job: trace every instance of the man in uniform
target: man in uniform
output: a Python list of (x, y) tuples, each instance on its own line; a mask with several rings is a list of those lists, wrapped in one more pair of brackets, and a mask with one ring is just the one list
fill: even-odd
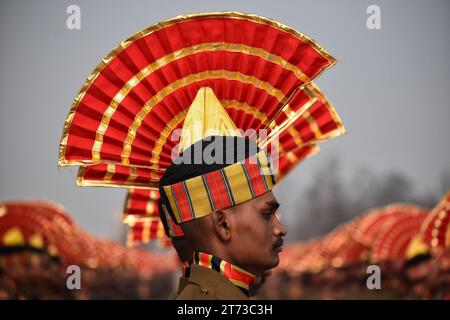
[[(271, 190), (275, 182), (270, 166), (270, 160), (265, 151), (260, 151), (253, 140), (235, 135), (228, 136), (206, 135), (187, 148), (182, 148), (184, 152), (167, 170), (160, 181), (161, 203), (162, 209), (168, 211), (174, 221), (181, 225), (185, 238), (194, 252), (188, 282), (178, 293), (177, 299), (246, 299), (256, 274), (261, 273), (278, 265), (279, 261), (278, 254), (281, 250), (286, 230), (280, 221), (277, 214), (279, 204)], [(201, 91), (193, 103), (185, 119), (193, 119), (199, 114), (205, 116), (192, 121), (186, 121), (182, 133), (189, 135), (193, 130), (190, 126), (201, 126), (204, 132), (213, 131), (218, 128), (210, 127), (209, 123), (228, 123), (227, 131), (235, 133), (236, 129), (212, 91), (207, 89)], [(207, 99), (197, 98), (203, 93), (211, 96)], [(206, 118), (210, 114), (214, 114), (214, 120)]]

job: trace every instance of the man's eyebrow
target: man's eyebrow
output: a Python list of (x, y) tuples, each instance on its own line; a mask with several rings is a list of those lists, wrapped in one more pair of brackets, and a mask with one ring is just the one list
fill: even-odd
[(278, 209), (280, 206), (279, 202), (275, 200), (272, 200), (268, 201), (264, 204), (268, 207), (270, 207), (270, 209), (274, 210), (274, 211)]

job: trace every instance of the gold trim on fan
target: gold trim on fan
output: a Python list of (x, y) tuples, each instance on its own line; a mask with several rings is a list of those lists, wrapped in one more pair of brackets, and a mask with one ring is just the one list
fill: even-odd
[(347, 133), (344, 125), (341, 118), (338, 114), (336, 110), (333, 105), (314, 82), (311, 82), (306, 85), (302, 86), (302, 88), (306, 90), (304, 91), (308, 94), (310, 94), (313, 96), (320, 96), (320, 100), (329, 107), (330, 112), (332, 113), (333, 117), (335, 120), (338, 128), (336, 131), (336, 135), (331, 135), (326, 137), (328, 138), (325, 139), (330, 139), (337, 136), (343, 135)]
[[(310, 108), (318, 101), (319, 101), (318, 98), (312, 98), (306, 103), (293, 115), (287, 118), (284, 122), (280, 124), (275, 126), (274, 128), (266, 138), (265, 140), (261, 141), (260, 140), (258, 135), (257, 141), (258, 145), (264, 148), (272, 141), (281, 134), (285, 130), (291, 127), (294, 122), (300, 117), (304, 114), (304, 112)], [(276, 120), (274, 119), (271, 121), (273, 122)]]
[(136, 223), (142, 222), (142, 223), (147, 221), (151, 223), (151, 222), (155, 222), (159, 223), (161, 221), (160, 220), (159, 216), (150, 216), (146, 215), (142, 216), (134, 215), (131, 214), (124, 218), (122, 222), (130, 227), (134, 227)]
[(286, 157), (292, 165), (289, 170), (282, 174), (277, 174), (276, 176), (278, 184), (286, 175), (287, 175), (293, 170), (298, 163), (302, 162), (315, 155), (320, 151), (320, 147), (316, 144), (307, 144), (305, 145), (297, 148), (302, 148), (307, 146), (311, 146), (311, 150), (304, 157), (300, 158), (299, 158), (292, 152), (295, 150), (289, 151), (285, 153)]
[[(140, 183), (133, 181), (124, 181), (119, 184), (110, 180), (96, 180), (84, 179), (83, 176), (85, 170), (85, 166), (80, 166), (78, 171), (77, 178), (76, 182), (77, 186), (84, 187), (111, 187), (126, 188), (145, 189), (158, 190), (158, 181), (149, 181), (148, 184)], [(114, 163), (109, 165), (114, 166)]]

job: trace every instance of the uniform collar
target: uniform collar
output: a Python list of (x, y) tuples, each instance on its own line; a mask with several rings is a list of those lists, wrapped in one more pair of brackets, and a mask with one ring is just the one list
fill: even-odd
[(248, 300), (249, 296), (242, 291), (240, 287), (235, 285), (219, 273), (209, 268), (194, 264), (191, 264), (191, 271), (189, 279), (188, 278), (189, 283), (192, 283), (199, 287), (200, 292), (204, 295), (202, 299), (209, 299), (211, 298), (219, 300)]
[(248, 296), (250, 286), (251, 286), (255, 279), (255, 275), (252, 274), (226, 261), (212, 255), (206, 253), (198, 252), (194, 252), (193, 264), (196, 265), (202, 266), (215, 271), (221, 274), (222, 276), (230, 281)]

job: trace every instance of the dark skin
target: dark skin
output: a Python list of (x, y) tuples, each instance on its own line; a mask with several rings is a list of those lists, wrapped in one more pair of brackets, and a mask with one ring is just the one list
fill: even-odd
[(278, 212), (279, 203), (271, 191), (263, 195), (232, 208), (221, 210), (216, 210), (204, 217), (182, 224), (185, 236), (189, 241), (193, 250), (212, 254), (233, 264), (253, 274), (257, 274), (277, 266), (279, 262), (279, 256), (283, 243), (282, 238), (288, 233), (279, 219)]
[(182, 263), (183, 262), (191, 261), (193, 256), (194, 251), (193, 250), (191, 246), (189, 241), (184, 237), (180, 237), (176, 238), (172, 238), (171, 240), (174, 247)]

